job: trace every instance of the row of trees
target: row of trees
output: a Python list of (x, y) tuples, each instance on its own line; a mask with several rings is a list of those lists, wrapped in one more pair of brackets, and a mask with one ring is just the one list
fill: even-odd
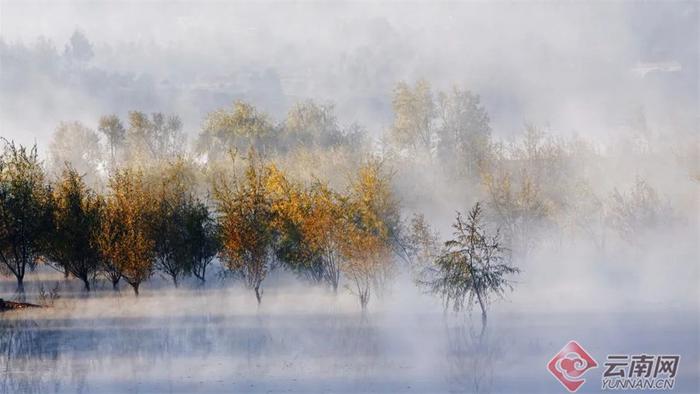
[[(523, 255), (536, 246), (541, 232), (552, 230), (571, 230), (591, 238), (599, 246), (605, 243), (606, 229), (612, 229), (628, 242), (638, 242), (642, 233), (671, 219), (673, 212), (650, 184), (639, 177), (629, 191), (602, 186), (600, 180), (614, 166), (594, 145), (575, 137), (567, 140), (547, 134), (537, 127), (527, 126), (522, 135), (510, 142), (493, 138), (488, 114), (475, 93), (458, 88), (435, 93), (425, 80), (412, 85), (398, 83), (393, 96), (394, 121), (381, 142), (372, 151), (360, 126), (340, 127), (331, 105), (305, 101), (293, 106), (280, 123), (248, 103), (239, 101), (207, 115), (189, 152), (178, 116), (130, 111), (125, 121), (116, 115), (102, 116), (95, 130), (76, 122), (60, 124), (49, 147), (49, 166), (57, 180), (48, 181), (35, 152), (9, 143), (3, 158), (3, 188), (14, 192), (4, 194), (3, 213), (32, 200), (33, 207), (20, 215), (31, 215), (31, 225), (14, 234), (5, 230), (3, 256), (7, 270), (19, 278), (38, 260), (53, 264), (89, 284), (90, 278), (101, 273), (116, 285), (123, 279), (137, 290), (140, 283), (156, 271), (171, 278), (175, 284), (188, 274), (204, 280), (208, 266), (218, 255), (228, 273), (243, 280), (261, 301), (264, 281), (271, 270), (281, 267), (336, 290), (345, 283), (366, 307), (371, 292), (391, 277), (397, 257), (413, 264), (420, 260), (435, 273), (446, 272), (450, 244), (441, 249), (422, 216), (403, 221), (393, 189), (411, 212), (432, 209), (435, 200), (457, 203), (482, 200), (477, 217), (484, 228), (499, 229), (498, 254)], [(431, 290), (444, 296), (453, 294), (421, 276)], [(7, 229), (26, 220), (4, 213)], [(475, 266), (460, 265), (468, 283), (476, 272)], [(251, 150), (259, 152), (244, 159), (230, 153)], [(483, 252), (496, 242), (479, 241)], [(28, 240), (21, 232), (45, 234)], [(384, 170), (393, 168), (398, 177), (389, 177)], [(337, 173), (352, 173), (344, 183)], [(70, 248), (76, 244), (91, 244), (91, 248)], [(382, 166), (366, 157), (381, 157)], [(29, 246), (16, 248), (17, 239)], [(502, 270), (504, 279), (515, 271)], [(430, 179), (418, 177), (422, 173), (430, 173)], [(15, 181), (20, 172), (27, 180)]]
[(419, 282), (459, 309), (476, 296), (485, 318), (485, 303), (490, 292), (501, 292), (508, 284), (507, 276), (518, 271), (506, 262), (507, 254), (497, 235), (489, 238), (481, 224), (481, 207), (477, 204), (465, 222), (458, 214), (455, 237), (440, 250), (436, 238), (422, 217), (417, 216), (407, 225), (402, 222), (398, 202), (392, 191), (391, 178), (378, 161), (368, 161), (352, 177), (346, 190), (338, 192), (319, 179), (308, 185), (292, 180), (272, 163), (262, 159), (253, 151), (237, 166), (238, 155), (232, 154), (233, 172), (216, 177), (213, 186), (213, 209), (195, 194), (191, 163), (179, 158), (159, 167), (146, 169), (130, 168), (117, 169), (109, 177), (107, 194), (99, 194), (88, 187), (78, 172), (68, 164), (56, 182), (48, 182), (36, 152), (8, 141), (0, 160), (0, 258), (3, 268), (15, 276), (21, 292), (26, 271), (42, 261), (82, 281), (87, 292), (98, 274), (107, 278), (116, 289), (121, 279), (128, 283), (138, 296), (140, 285), (156, 272), (170, 278), (176, 287), (184, 276), (191, 275), (205, 282), (207, 268), (218, 255), (227, 273), (239, 279), (254, 292), (258, 303), (262, 301), (264, 280), (273, 269), (282, 268), (337, 292), (341, 282), (357, 297), (362, 308), (366, 309), (374, 290), (383, 288), (394, 272), (399, 255), (421, 269)]
[[(392, 99), (394, 119), (381, 146), (381, 158), (398, 172), (397, 188), (411, 210), (420, 211), (435, 197), (431, 192), (437, 190), (443, 197), (469, 201), (482, 200), (488, 209), (487, 220), (502, 228), (504, 240), (518, 254), (526, 254), (536, 246), (541, 234), (552, 229), (583, 235), (599, 247), (604, 246), (608, 232), (634, 244), (648, 228), (674, 220), (669, 206), (644, 178), (637, 179), (629, 192), (615, 188), (605, 191), (597, 180), (611, 171), (604, 166), (606, 159), (595, 145), (578, 137), (567, 139), (554, 136), (533, 125), (527, 125), (521, 135), (509, 142), (492, 137), (489, 116), (478, 95), (468, 90), (456, 88), (435, 92), (427, 81), (419, 81), (414, 85), (397, 83)], [(279, 163), (296, 178), (320, 177), (338, 187), (337, 172), (356, 171), (369, 152), (364, 132), (359, 126), (340, 127), (331, 104), (302, 101), (293, 106), (282, 121), (276, 122), (268, 115), (246, 102), (236, 101), (232, 106), (214, 111), (206, 116), (191, 151), (187, 150), (181, 123), (176, 115), (130, 111), (125, 123), (116, 115), (103, 116), (98, 123), (97, 132), (77, 122), (60, 124), (50, 145), (50, 168), (60, 175), (67, 160), (85, 177), (87, 185), (100, 188), (113, 168), (148, 162), (162, 162), (175, 155), (186, 154), (204, 163), (211, 172), (224, 161), (231, 150), (244, 151), (252, 148)], [(416, 184), (414, 173), (424, 171), (434, 173), (429, 189)], [(211, 183), (211, 179), (198, 179), (199, 186)], [(407, 185), (400, 184), (402, 176), (406, 178)], [(642, 186), (647, 191), (634, 191)]]
[(45, 262), (81, 280), (89, 292), (91, 283), (98, 274), (109, 279), (115, 287), (124, 279), (138, 295), (139, 285), (156, 271), (171, 278), (176, 287), (183, 276), (192, 275), (204, 281), (207, 268), (216, 256), (220, 256), (228, 273), (242, 279), (261, 302), (263, 281), (272, 269), (283, 266), (311, 280), (326, 284), (336, 292), (343, 274), (364, 309), (369, 301), (371, 291), (391, 270), (393, 243), (399, 220), (398, 204), (392, 194), (390, 181), (378, 162), (371, 161), (359, 169), (345, 193), (338, 193), (320, 180), (308, 186), (292, 181), (280, 170), (251, 151), (241, 167), (235, 161), (240, 158), (234, 154), (233, 171), (214, 179), (212, 207), (197, 196), (193, 187), (192, 164), (179, 158), (154, 168), (117, 168), (109, 177), (107, 194), (99, 194), (87, 186), (78, 172), (68, 164), (56, 182), (48, 182), (36, 152), (8, 141), (0, 161), (0, 200), (1, 204), (0, 255), (4, 267), (15, 276), (21, 291), (26, 270), (39, 262)]
[(393, 241), (399, 221), (398, 205), (392, 193), (389, 179), (378, 162), (370, 161), (360, 168), (344, 193), (333, 191), (325, 182), (318, 180), (307, 186), (292, 181), (274, 165), (262, 163), (256, 155), (250, 154), (244, 171), (228, 179), (220, 179), (214, 186), (214, 196), (219, 210), (223, 245), (222, 255), (229, 272), (243, 279), (247, 286), (254, 291), (259, 303), (262, 296), (262, 283), (268, 273), (280, 264), (301, 276), (315, 282), (325, 284), (336, 293), (343, 275), (350, 290), (357, 295), (363, 309), (367, 306), (372, 289), (379, 287), (391, 272), (393, 265), (392, 261)]
[(155, 269), (171, 277), (176, 286), (181, 276), (191, 274), (204, 281), (207, 267), (219, 250), (218, 234), (213, 216), (206, 204), (190, 190), (182, 163), (175, 161), (149, 180), (142, 169), (118, 169), (109, 177), (109, 193), (102, 195), (89, 188), (76, 170), (68, 163), (56, 182), (49, 182), (37, 154), (36, 148), (28, 149), (5, 140), (5, 146), (0, 162), (0, 257), (2, 268), (16, 277), (19, 291), (23, 292), (24, 275), (38, 263), (44, 262), (81, 280), (88, 291), (96, 275), (102, 274), (111, 281), (115, 289), (122, 279), (131, 285), (137, 294), (141, 283), (152, 275)]
[(394, 147), (421, 156), (427, 156), (431, 162), (436, 159), (451, 177), (478, 177), (480, 170), (489, 157), (491, 146), (491, 129), (489, 116), (478, 95), (466, 89), (455, 88), (434, 94), (429, 83), (420, 79), (414, 86), (401, 82), (395, 87), (392, 102), (394, 113), (394, 120), (389, 132), (390, 142)]
[[(394, 115), (385, 148), (391, 153), (412, 184), (416, 174), (426, 170), (441, 174), (429, 180), (436, 189), (469, 196), (475, 200), (482, 200), (488, 208), (487, 220), (502, 229), (504, 240), (518, 255), (526, 254), (535, 247), (543, 232), (550, 230), (565, 230), (570, 237), (582, 235), (601, 247), (605, 244), (607, 230), (629, 243), (638, 243), (649, 230), (672, 222), (677, 219), (669, 205), (642, 175), (657, 168), (640, 169), (640, 163), (666, 163), (675, 156), (681, 166), (687, 166), (683, 147), (669, 146), (669, 141), (655, 141), (644, 120), (632, 123), (627, 134), (604, 156), (600, 146), (574, 135), (569, 138), (555, 136), (532, 124), (526, 124), (521, 134), (509, 140), (497, 139), (492, 136), (489, 116), (478, 95), (468, 90), (455, 88), (445, 91), (435, 91), (426, 80), (419, 80), (413, 85), (399, 83), (394, 90), (392, 101)], [(628, 191), (618, 187), (620, 182), (630, 183)], [(435, 196), (430, 192), (421, 198), (432, 200)], [(661, 148), (670, 151), (661, 154)]]
[(140, 111), (130, 111), (125, 120), (114, 114), (105, 115), (100, 118), (95, 129), (78, 122), (62, 122), (57, 128), (49, 145), (49, 166), (59, 175), (65, 162), (69, 162), (81, 173), (86, 174), (86, 182), (95, 185), (112, 169), (152, 161), (165, 161), (179, 155), (188, 154), (201, 157), (209, 163), (225, 160), (231, 150), (243, 152), (253, 149), (267, 156), (282, 155), (301, 148), (325, 150), (346, 149), (355, 151), (361, 148), (365, 139), (364, 129), (355, 124), (342, 128), (335, 117), (333, 104), (321, 104), (308, 100), (295, 104), (282, 122), (276, 123), (266, 114), (259, 111), (249, 103), (237, 101), (229, 108), (222, 108), (207, 115), (191, 152), (187, 148), (187, 140), (182, 128), (182, 122), (177, 115), (158, 112), (148, 114)]

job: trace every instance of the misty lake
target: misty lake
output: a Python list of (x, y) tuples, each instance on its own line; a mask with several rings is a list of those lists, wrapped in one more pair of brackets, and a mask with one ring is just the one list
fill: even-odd
[(442, 313), (431, 298), (399, 289), (377, 300), (365, 316), (358, 312), (355, 299), (344, 293), (334, 297), (319, 289), (292, 286), (270, 289), (258, 311), (251, 294), (237, 285), (231, 288), (191, 289), (152, 292), (146, 291), (137, 299), (126, 289), (116, 296), (105, 289), (86, 299), (77, 292), (58, 301), (53, 308), (7, 312), (0, 316), (0, 392), (94, 392), (101, 393), (204, 392), (514, 392), (565, 392), (545, 366), (567, 341), (575, 338), (598, 361), (598, 368), (589, 371), (579, 392), (599, 392), (603, 363), (607, 354), (677, 354), (682, 355), (674, 392), (698, 393), (700, 375), (697, 311), (658, 312), (651, 314), (621, 311), (615, 313), (524, 311), (511, 303), (494, 304), (487, 331), (481, 340), (478, 314)]
[(50, 393), (515, 393), (700, 393), (700, 0), (508, 1), (186, 0), (0, 0), (0, 394)]

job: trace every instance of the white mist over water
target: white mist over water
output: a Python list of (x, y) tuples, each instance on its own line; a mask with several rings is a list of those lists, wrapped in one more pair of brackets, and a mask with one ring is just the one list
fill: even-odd
[[(64, 282), (59, 273), (40, 273), (44, 284), (60, 283), (64, 297), (52, 308), (3, 314), (0, 348), (1, 385), (3, 392), (278, 392), (548, 392), (561, 390), (544, 366), (568, 340), (575, 339), (598, 361), (599, 367), (587, 373), (581, 392), (598, 392), (602, 365), (607, 354), (682, 354), (675, 392), (692, 393), (698, 390), (700, 355), (697, 284), (673, 270), (690, 268), (691, 264), (677, 260), (683, 253), (665, 253), (662, 264), (654, 253), (645, 259), (622, 261), (620, 253), (604, 253), (570, 247), (537, 252), (521, 264), (523, 271), (508, 298), (491, 303), (488, 330), (481, 339), (479, 314), (444, 312), (438, 300), (421, 292), (405, 274), (395, 279), (389, 291), (372, 299), (369, 313), (362, 315), (355, 297), (343, 290), (336, 296), (321, 288), (310, 286), (279, 272), (267, 283), (262, 305), (258, 308), (253, 294), (238, 283), (211, 278), (204, 290), (188, 282), (181, 289), (168, 289), (169, 283), (155, 279), (147, 283), (137, 299), (127, 288), (116, 294), (106, 284), (88, 299), (80, 294), (77, 283)], [(664, 269), (652, 275), (645, 272), (663, 264)], [(2, 287), (9, 289), (14, 283), (5, 280)]]

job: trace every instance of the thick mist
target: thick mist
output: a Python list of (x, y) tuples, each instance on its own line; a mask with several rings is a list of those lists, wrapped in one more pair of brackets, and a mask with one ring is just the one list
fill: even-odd
[[(92, 293), (43, 261), (26, 276), (24, 300), (48, 307), (0, 312), (0, 392), (500, 392), (519, 393), (564, 392), (545, 365), (569, 339), (580, 342), (599, 362), (579, 392), (598, 392), (607, 354), (681, 354), (675, 392), (691, 393), (700, 391), (700, 273), (699, 6), (697, 2), (437, 2), (205, 2), (185, 1), (45, 2), (0, 0), (0, 138), (27, 146), (36, 145), (49, 182), (57, 182), (64, 159), (75, 162), (91, 189), (108, 197), (113, 162), (147, 167), (153, 163), (135, 154), (109, 162), (106, 137), (53, 144), (62, 126), (97, 130), (100, 116), (115, 113), (129, 130), (130, 110), (179, 116), (183, 136), (168, 154), (190, 160), (197, 195), (218, 215), (213, 178), (241, 168), (197, 149), (214, 110), (230, 111), (234, 102), (250, 103), (278, 135), (262, 142), (262, 157), (304, 188), (320, 180), (339, 193), (349, 193), (361, 165), (376, 159), (388, 176), (401, 221), (396, 225), (407, 232), (412, 214), (422, 214), (441, 247), (453, 234), (456, 212), (467, 213), (477, 201), (485, 205), (484, 225), (489, 232), (501, 231), (510, 262), (521, 271), (510, 278), (512, 288), (488, 301), (488, 329), (483, 330), (478, 305), (456, 312), (421, 283), (421, 273), (436, 260), (392, 255), (390, 271), (373, 290), (367, 311), (360, 308), (353, 280), (343, 273), (337, 294), (280, 264), (265, 277), (263, 301), (229, 273), (222, 254), (212, 261), (204, 283), (187, 276), (177, 289), (161, 271), (144, 281), (138, 298), (122, 280), (116, 292), (102, 274), (92, 278)], [(440, 104), (453, 90), (478, 94), (478, 105), (488, 116), (487, 164), (468, 172), (461, 155), (440, 145), (446, 117)], [(412, 89), (425, 80), (436, 107), (425, 149), (397, 142), (397, 86), (404, 81)], [(327, 106), (330, 129), (347, 139), (331, 147), (315, 141), (307, 146), (286, 134), (296, 105), (307, 100)], [(14, 277), (0, 269), (0, 299), (18, 299)], [(124, 157), (137, 149), (124, 147)]]
[[(500, 3), (393, 4), (373, 3), (264, 3), (172, 2), (52, 3), (3, 1), (2, 6), (2, 133), (28, 143), (48, 137), (60, 120), (78, 120), (95, 123), (98, 113), (134, 110), (177, 112), (183, 116), (187, 132), (196, 132), (204, 114), (242, 97), (279, 117), (295, 100), (309, 98), (336, 103), (341, 121), (363, 123), (377, 135), (391, 123), (390, 93), (397, 81), (425, 78), (443, 90), (454, 84), (479, 92), (491, 115), (496, 134), (514, 135), (525, 121), (548, 126), (557, 133), (576, 133), (614, 139), (641, 110), (655, 129), (680, 128), (690, 130), (697, 124), (698, 12), (695, 2), (604, 3), (584, 4)], [(93, 56), (82, 62), (64, 59), (71, 35), (80, 30), (91, 44)]]

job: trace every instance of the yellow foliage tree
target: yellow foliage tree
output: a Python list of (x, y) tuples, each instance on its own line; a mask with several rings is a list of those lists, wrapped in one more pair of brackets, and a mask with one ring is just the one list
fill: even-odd
[(426, 80), (419, 80), (413, 88), (404, 82), (399, 83), (394, 90), (392, 102), (394, 113), (394, 119), (392, 127), (390, 131), (392, 140), (401, 147), (410, 147), (415, 150), (421, 148), (427, 151), (431, 151), (433, 144), (433, 131), (432, 124), (435, 111), (435, 105), (430, 85)]
[(251, 151), (248, 157), (248, 165), (241, 176), (234, 176), (231, 181), (223, 180), (214, 184), (214, 196), (218, 205), (222, 244), (222, 256), (228, 270), (243, 280), (249, 288), (254, 290), (257, 301), (261, 303), (263, 292), (261, 285), (271, 268), (274, 258), (274, 215), (271, 194), (268, 190), (268, 179), (272, 169), (261, 164), (254, 151)]
[(154, 243), (150, 236), (149, 217), (154, 206), (153, 197), (145, 185), (143, 172), (139, 170), (125, 169), (114, 173), (109, 180), (110, 194), (107, 198), (101, 233), (99, 240), (105, 266), (105, 270), (115, 286), (122, 276), (132, 287), (137, 296), (140, 284), (152, 275), (154, 260)]
[(369, 302), (372, 288), (381, 290), (393, 270), (392, 257), (392, 242), (398, 223), (398, 205), (392, 193), (389, 177), (382, 173), (381, 163), (371, 161), (360, 169), (350, 188), (345, 218), (348, 222), (343, 228), (345, 240), (342, 245), (342, 250), (345, 260), (341, 267), (343, 272), (352, 283), (351, 289), (359, 298), (361, 308), (365, 310)]

